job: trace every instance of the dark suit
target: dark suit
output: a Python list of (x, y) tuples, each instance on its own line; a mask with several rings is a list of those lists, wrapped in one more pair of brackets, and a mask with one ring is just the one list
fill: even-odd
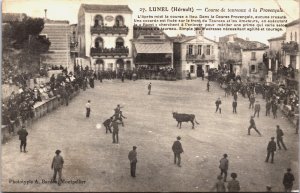
[(181, 144), (180, 141), (178, 141), (178, 140), (174, 142), (172, 148), (174, 155), (174, 162), (176, 165), (176, 160), (178, 160), (177, 165), (181, 166), (180, 165), (181, 161), (181, 157), (180, 154), (183, 153), (183, 149)]
[(24, 129), (22, 129), (17, 132), (17, 133), (19, 136), (19, 140), (21, 140), (20, 149), (21, 153), (22, 151), (22, 146), (24, 150), (25, 153), (26, 151), (26, 144), (28, 132)]
[(255, 109), (254, 116), (254, 118), (257, 112), (257, 117), (259, 117), (260, 108), (260, 104), (256, 103), (258, 104), (255, 104), (254, 111)]
[(248, 128), (248, 135), (250, 135), (250, 131), (252, 127), (260, 136), (262, 134), (257, 130), (254, 119), (252, 117), (250, 120), (250, 126)]
[(237, 107), (237, 101), (233, 101), (232, 105), (233, 109), (233, 113), (237, 113), (236, 109)]
[(275, 144), (274, 140), (272, 140), (268, 143), (267, 150), (267, 156), (265, 162), (269, 162), (268, 161), (271, 154), (271, 163), (273, 163), (274, 153), (276, 150), (276, 142)]
[(136, 168), (137, 158), (137, 152), (135, 150), (131, 150), (128, 155), (128, 159), (130, 160), (131, 176), (134, 177), (135, 177)]
[(287, 149), (283, 141), (283, 138), (282, 138), (284, 134), (283, 135), (283, 131), (279, 128), (278, 127), (276, 131), (277, 137), (276, 136), (277, 142), (277, 144), (279, 149), (281, 149), (280, 143), (281, 143), (284, 149), (287, 150)]
[(113, 121), (111, 125), (113, 128), (112, 139), (113, 137), (113, 143), (118, 143), (119, 142), (118, 133), (119, 132), (118, 123), (115, 121)]
[(58, 181), (58, 184), (62, 183), (61, 182), (62, 170), (64, 162), (64, 160), (62, 156), (58, 155), (57, 155), (55, 156), (54, 157), (52, 163), (51, 168), (54, 169), (53, 181), (57, 180), (56, 179), (56, 178), (57, 172), (59, 177)]
[(108, 129), (111, 134), (112, 132), (110, 126), (112, 119), (108, 119), (104, 121), (103, 124), (104, 125), (106, 129), (106, 134), (108, 131)]

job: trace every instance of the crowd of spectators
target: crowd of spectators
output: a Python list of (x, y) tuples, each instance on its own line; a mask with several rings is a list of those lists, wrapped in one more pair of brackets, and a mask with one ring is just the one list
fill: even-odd
[(240, 76), (235, 76), (234, 74), (226, 72), (216, 69), (211, 69), (208, 74), (208, 79), (212, 81), (218, 81), (220, 85), (225, 91), (225, 95), (228, 94), (240, 93), (244, 97), (248, 97), (250, 101), (251, 95), (261, 94), (263, 98), (268, 102), (268, 101), (275, 105), (271, 106), (278, 109), (277, 105), (281, 104), (287, 106), (290, 110), (288, 114), (289, 118), (299, 114), (299, 109), (298, 111), (299, 103), (299, 99), (298, 90), (295, 90), (292, 86), (281, 84), (268, 83), (265, 81), (252, 82), (246, 81), (248, 82), (243, 82)]
[(39, 102), (46, 101), (54, 97), (58, 97), (62, 104), (68, 105), (68, 102), (72, 93), (80, 89), (86, 90), (88, 88), (87, 81), (93, 89), (93, 73), (86, 69), (82, 70), (77, 70), (74, 74), (64, 69), (61, 73), (56, 76), (54, 74), (50, 77), (50, 81), (46, 83), (36, 84), (32, 89), (26, 84), (20, 84), (18, 92), (12, 92), (8, 99), (2, 101), (2, 125), (8, 125), (9, 133), (14, 133), (16, 128), (23, 124), (26, 124), (26, 122), (32, 120), (34, 117), (34, 108), (35, 104)]

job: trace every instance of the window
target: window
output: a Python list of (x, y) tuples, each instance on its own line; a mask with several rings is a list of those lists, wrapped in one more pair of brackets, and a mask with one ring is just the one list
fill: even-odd
[(97, 37), (99, 38), (96, 38), (95, 43), (95, 48), (103, 48), (103, 39), (101, 37)]
[(297, 32), (295, 32), (295, 42), (297, 42)]
[(94, 19), (94, 27), (101, 26), (103, 26), (103, 17), (100, 15), (96, 15)]
[(256, 60), (256, 52), (251, 52), (251, 60)]
[(124, 46), (124, 42), (123, 38), (119, 37), (118, 37), (116, 41), (116, 46), (114, 47), (119, 48), (123, 48)]
[(292, 31), (290, 34), (290, 41), (292, 41)]
[(193, 45), (188, 45), (188, 55), (193, 55)]
[(210, 45), (207, 45), (206, 50), (206, 55), (210, 55)]
[(123, 17), (119, 15), (119, 16), (116, 17), (115, 21), (115, 25), (116, 27), (120, 27), (124, 26), (124, 21)]
[(256, 69), (256, 66), (255, 65), (251, 65), (250, 68), (250, 73), (255, 73)]
[(196, 54), (201, 55), (202, 55), (202, 45), (198, 45), (198, 53)]
[(195, 71), (194, 66), (195, 65), (191, 65), (190, 68), (190, 73), (194, 73), (194, 69)]

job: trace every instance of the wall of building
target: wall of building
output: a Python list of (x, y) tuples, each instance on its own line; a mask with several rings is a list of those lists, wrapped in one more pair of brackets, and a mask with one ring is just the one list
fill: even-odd
[(78, 43), (79, 53), (79, 57), (84, 57), (85, 55), (85, 13), (84, 13), (82, 8), (80, 8), (78, 14), (78, 22), (77, 26), (78, 34)]
[[(85, 49), (85, 54), (86, 56), (90, 56), (90, 48), (95, 46), (94, 45), (94, 41), (96, 37), (100, 37), (103, 38), (104, 42), (104, 47), (109, 48), (114, 48), (115, 46), (115, 42), (118, 37), (123, 37), (125, 46), (129, 46), (128, 47), (130, 51), (129, 55), (131, 56), (131, 43), (130, 41), (133, 37), (133, 27), (131, 22), (132, 18), (131, 14), (108, 13), (85, 13), (86, 17), (85, 18), (85, 24), (86, 22), (85, 29), (86, 33), (85, 34), (85, 39), (86, 39), (85, 43), (86, 51)], [(129, 28), (129, 31), (127, 35), (125, 34), (115, 34), (99, 35), (91, 34), (91, 27), (94, 26), (94, 18), (97, 14), (102, 16), (104, 21), (104, 25), (110, 27), (114, 26), (115, 22), (115, 18), (120, 15), (123, 17), (124, 21), (124, 25)], [(113, 17), (112, 21), (108, 21), (104, 18), (108, 16), (112, 16)]]
[[(254, 73), (258, 73), (258, 64), (263, 63), (263, 55), (266, 51), (265, 49), (263, 50), (243, 50), (242, 53), (242, 69), (240, 70), (247, 69), (247, 77), (250, 74)], [(250, 70), (252, 65), (256, 66), (255, 67), (255, 69), (252, 73), (252, 70)], [(255, 54), (255, 60), (252, 60), (252, 55), (253, 51)]]

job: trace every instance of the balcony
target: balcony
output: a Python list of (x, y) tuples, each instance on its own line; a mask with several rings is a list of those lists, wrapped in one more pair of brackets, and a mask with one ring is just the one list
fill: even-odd
[(297, 42), (293, 41), (290, 42), (282, 43), (282, 50), (286, 52), (288, 54), (292, 55), (296, 55), (299, 50), (299, 46)]
[(117, 34), (121, 35), (122, 34), (127, 35), (129, 30), (129, 28), (125, 26), (118, 27), (114, 26), (95, 26), (97, 27), (92, 26), (90, 30), (91, 32), (91, 34)]
[(199, 55), (188, 55), (187, 53), (186, 58), (186, 60), (191, 61), (214, 61), (216, 59), (215, 56), (216, 55), (203, 55), (205, 54)]
[(125, 56), (127, 57), (129, 53), (129, 49), (127, 47), (125, 48), (109, 48), (111, 49), (103, 48), (105, 49), (99, 48), (91, 48), (91, 52), (90, 55), (94, 57), (94, 56), (103, 57), (107, 57), (111, 56), (113, 57), (117, 56), (122, 57), (120, 56)]

